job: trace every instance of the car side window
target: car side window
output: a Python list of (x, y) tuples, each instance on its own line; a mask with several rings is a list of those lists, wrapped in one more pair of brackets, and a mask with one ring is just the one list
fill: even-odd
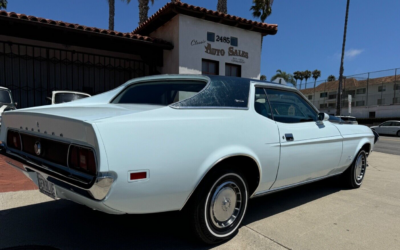
[(382, 126), (391, 126), (391, 122), (385, 122), (380, 125)]
[(286, 123), (297, 123), (302, 122), (317, 121), (318, 114), (305, 99), (295, 92), (273, 89), (266, 89), (267, 97), (271, 106), (272, 110), (273, 117), (275, 121)]
[(268, 102), (266, 93), (263, 88), (256, 88), (255, 95), (255, 101), (254, 105), (256, 112), (270, 119), (274, 119), (272, 117), (271, 110), (270, 106)]

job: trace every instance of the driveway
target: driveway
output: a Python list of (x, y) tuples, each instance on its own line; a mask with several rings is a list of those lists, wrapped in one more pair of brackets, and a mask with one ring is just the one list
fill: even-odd
[[(354, 190), (342, 189), (336, 177), (290, 190), (251, 200), (243, 225), (233, 240), (212, 248), (219, 249), (366, 249), (400, 249), (400, 156), (373, 152), (370, 158), (365, 181), (360, 189)], [(108, 215), (65, 200), (52, 201), (35, 190), (0, 193), (0, 248), (22, 245), (42, 245), (63, 249), (209, 249), (213, 247), (198, 244), (192, 239), (183, 216), (179, 212), (150, 215)]]

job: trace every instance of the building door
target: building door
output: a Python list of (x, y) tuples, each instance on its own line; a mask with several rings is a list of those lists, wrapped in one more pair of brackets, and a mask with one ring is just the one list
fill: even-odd
[(205, 59), (202, 59), (202, 74), (207, 75), (219, 75), (219, 63), (218, 61), (214, 61)]
[(225, 76), (228, 76), (241, 77), (241, 67), (240, 65), (230, 64), (227, 63), (225, 66)]

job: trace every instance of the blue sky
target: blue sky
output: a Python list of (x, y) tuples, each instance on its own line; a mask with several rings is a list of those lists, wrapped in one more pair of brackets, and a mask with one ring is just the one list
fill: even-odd
[[(310, 70), (319, 69), (322, 73), (322, 80), (331, 74), (338, 76), (339, 72), (341, 48), (346, 4), (346, 0), (275, 0), (272, 10), (272, 15), (267, 18), (266, 23), (278, 24), (278, 34), (264, 38), (261, 65), (261, 74), (266, 74), (269, 80), (278, 68), (291, 73), (297, 70)], [(344, 65), (344, 75), (350, 75), (400, 67), (400, 19), (399, 15), (400, 1), (392, 0), (375, 1), (371, 0), (351, 0), (350, 7), (346, 48), (346, 55)], [(55, 0), (9, 0), (7, 11), (12, 11), (52, 19), (102, 28), (108, 28), (108, 7), (107, 0), (71, 0), (67, 1)], [(129, 32), (136, 28), (138, 23), (138, 2), (134, 0), (128, 5), (124, 2), (116, 0), (116, 9), (115, 30)], [(251, 6), (251, 0), (228, 0), (228, 13), (254, 20), (249, 10)], [(182, 0), (187, 3), (215, 10), (218, 0)], [(149, 8), (149, 16), (166, 4), (169, 0), (155, 0), (155, 4)]]

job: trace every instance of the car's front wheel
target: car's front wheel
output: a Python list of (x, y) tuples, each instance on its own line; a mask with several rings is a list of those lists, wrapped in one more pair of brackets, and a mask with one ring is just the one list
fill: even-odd
[(400, 129), (397, 133), (397, 136), (400, 137)]
[(229, 239), (233, 237), (241, 223), (247, 209), (248, 195), (248, 190), (245, 178), (239, 173), (235, 171), (224, 170), (218, 171), (208, 176), (202, 182), (198, 189), (191, 208), (191, 218), (195, 233), (198, 238), (204, 242), (210, 244), (216, 244)]
[(344, 184), (349, 188), (359, 188), (361, 185), (365, 176), (367, 165), (367, 155), (365, 151), (364, 150), (360, 150), (352, 164), (348, 169), (344, 172), (342, 177), (344, 181)]

